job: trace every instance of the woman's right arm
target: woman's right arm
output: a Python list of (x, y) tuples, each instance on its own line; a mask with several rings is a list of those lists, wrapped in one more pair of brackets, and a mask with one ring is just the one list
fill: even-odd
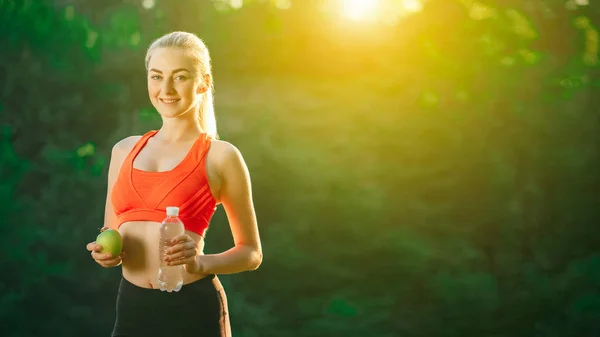
[[(124, 160), (128, 153), (139, 136), (133, 136), (124, 139), (118, 142), (113, 146), (109, 162), (108, 179), (106, 200), (105, 207), (104, 225), (102, 230), (109, 229), (109, 228), (117, 230), (117, 217), (113, 209), (110, 197), (114, 183)], [(87, 244), (86, 249), (90, 251), (93, 259), (99, 264), (104, 267), (113, 267), (120, 264), (124, 253), (119, 256), (113, 257), (110, 253), (103, 254), (99, 251), (103, 248), (94, 241)]]
[(107, 191), (105, 207), (104, 226), (106, 228), (117, 229), (117, 217), (112, 206), (111, 197), (112, 189), (118, 175), (121, 166), (126, 156), (125, 148), (128, 138), (116, 143), (113, 147), (111, 153), (111, 157), (109, 161)]

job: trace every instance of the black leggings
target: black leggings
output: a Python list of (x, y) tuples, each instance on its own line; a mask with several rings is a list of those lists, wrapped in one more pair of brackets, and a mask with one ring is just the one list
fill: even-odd
[(137, 286), (122, 278), (120, 283), (116, 306), (116, 320), (111, 337), (184, 337), (192, 337), (196, 336), (209, 337), (230, 337), (231, 335), (226, 295), (222, 285), (216, 275), (210, 275), (197, 281), (184, 285), (179, 292), (163, 292), (157, 289), (148, 289)]

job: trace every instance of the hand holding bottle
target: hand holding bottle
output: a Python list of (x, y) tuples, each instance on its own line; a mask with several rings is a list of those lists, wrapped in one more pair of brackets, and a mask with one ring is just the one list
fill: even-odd
[(165, 261), (169, 266), (180, 265), (184, 265), (188, 273), (196, 274), (202, 273), (203, 267), (201, 261), (197, 258), (200, 253), (197, 242), (193, 240), (190, 236), (186, 234), (175, 236), (170, 242), (170, 247), (166, 250)]

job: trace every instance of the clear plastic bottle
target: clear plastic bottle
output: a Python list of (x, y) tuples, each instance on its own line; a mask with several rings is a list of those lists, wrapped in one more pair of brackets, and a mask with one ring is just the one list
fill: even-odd
[(176, 292), (180, 290), (183, 284), (183, 265), (170, 266), (165, 263), (164, 258), (166, 249), (169, 247), (168, 242), (176, 236), (184, 234), (185, 230), (184, 225), (178, 216), (179, 214), (179, 207), (167, 207), (166, 210), (167, 216), (160, 225), (159, 232), (159, 246), (160, 266), (158, 272), (158, 284), (161, 291)]

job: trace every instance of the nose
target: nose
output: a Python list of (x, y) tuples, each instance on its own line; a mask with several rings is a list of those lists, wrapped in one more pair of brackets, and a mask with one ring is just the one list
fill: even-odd
[(173, 82), (171, 79), (168, 79), (164, 80), (161, 87), (161, 91), (168, 94), (175, 93)]

